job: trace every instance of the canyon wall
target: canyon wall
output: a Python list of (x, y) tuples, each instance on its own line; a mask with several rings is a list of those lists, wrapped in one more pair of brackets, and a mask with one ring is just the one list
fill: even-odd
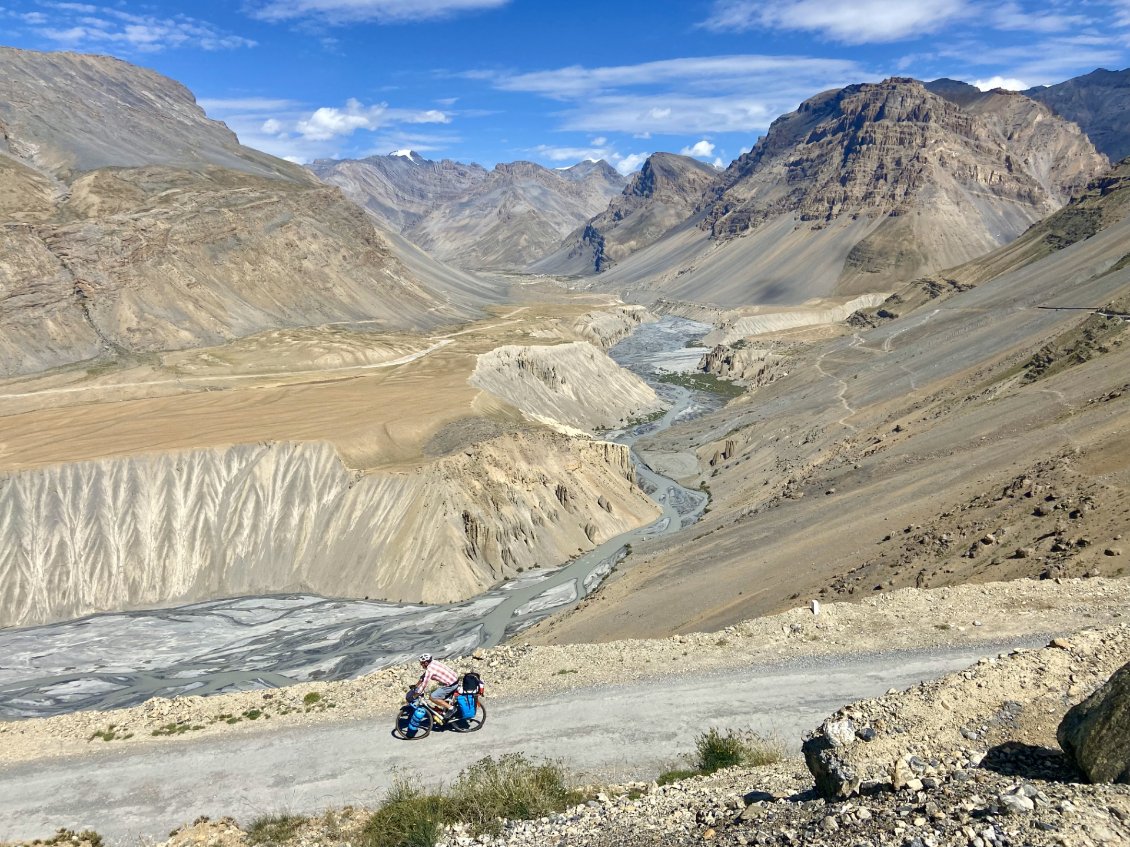
[(295, 591), (407, 601), (444, 602), (470, 597), (520, 569), (553, 565), (656, 516), (657, 508), (635, 487), (629, 452), (621, 445), (538, 432), (487, 441), (415, 470), (363, 473), (346, 469), (330, 445), (270, 443), (78, 463), (0, 475), (0, 609), (0, 626), (37, 624), (101, 611), (181, 604), (216, 597)]

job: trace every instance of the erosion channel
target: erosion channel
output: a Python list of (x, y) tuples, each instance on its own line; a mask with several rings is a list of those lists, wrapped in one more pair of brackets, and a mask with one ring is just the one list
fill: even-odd
[[(633, 455), (640, 485), (663, 509), (661, 517), (649, 525), (618, 536), (558, 568), (532, 571), (466, 601), (442, 606), (334, 599), (305, 594), (233, 598), (155, 610), (102, 614), (56, 624), (0, 631), (0, 718), (42, 717), (80, 710), (126, 707), (152, 698), (279, 686), (310, 679), (344, 679), (402, 662), (424, 650), (443, 656), (466, 655), (479, 646), (491, 646), (551, 614), (564, 610), (592, 592), (626, 554), (629, 544), (683, 529), (700, 518), (708, 497), (651, 470)], [(642, 326), (610, 351), (612, 358), (649, 382), (670, 406), (661, 418), (605, 437), (630, 446), (643, 437), (714, 408), (724, 402), (715, 395), (660, 381), (662, 373), (691, 371), (705, 350), (692, 344), (710, 329), (709, 325), (668, 317)]]

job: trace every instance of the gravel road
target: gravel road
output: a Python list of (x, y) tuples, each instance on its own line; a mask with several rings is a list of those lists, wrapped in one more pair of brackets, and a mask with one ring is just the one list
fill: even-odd
[[(277, 812), (310, 813), (338, 805), (373, 805), (398, 771), (415, 774), (426, 784), (441, 781), (481, 757), (519, 750), (533, 757), (558, 758), (583, 778), (593, 782), (652, 777), (692, 748), (695, 735), (709, 726), (750, 728), (792, 739), (843, 704), (955, 670), (998, 650), (983, 646), (979, 649), (920, 650), (801, 660), (782, 664), (735, 667), (734, 672), (675, 678), (665, 682), (582, 688), (560, 697), (488, 701), (489, 721), (481, 732), (470, 736), (438, 733), (418, 742), (401, 742), (390, 736), (391, 721), (356, 720), (188, 742), (151, 744), (132, 749), (105, 749), (81, 756), (0, 767), (0, 841), (44, 837), (59, 827), (94, 828), (112, 844), (135, 844), (138, 838), (162, 839), (172, 829), (201, 815), (232, 815), (242, 821)], [(1025, 645), (1038, 645), (1043, 639), (1025, 639)]]

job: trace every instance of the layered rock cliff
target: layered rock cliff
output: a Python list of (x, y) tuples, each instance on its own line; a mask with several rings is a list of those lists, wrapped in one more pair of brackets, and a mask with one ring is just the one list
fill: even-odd
[(746, 304), (796, 304), (810, 298), (893, 290), (911, 279), (970, 260), (1008, 242), (1061, 205), (1109, 164), (1077, 126), (1024, 96), (997, 91), (955, 102), (910, 79), (894, 78), (878, 84), (861, 84), (819, 94), (775, 121), (764, 138), (725, 171), (697, 216), (601, 275), (598, 285), (646, 301), (648, 295), (730, 306)]
[(79, 463), (0, 475), (0, 583), (0, 626), (40, 623), (99, 611), (184, 603), (214, 597), (294, 591), (439, 603), (470, 597), (521, 568), (554, 565), (656, 515), (656, 506), (637, 489), (627, 447), (540, 432), (486, 441), (413, 471), (364, 474), (347, 470), (331, 447), (321, 444), (259, 444)]
[(776, 120), (765, 138), (730, 167), (705, 219), (715, 238), (736, 237), (782, 214), (792, 214), (815, 229), (843, 218), (866, 216), (884, 222), (854, 247), (843, 270), (845, 278), (864, 274), (908, 277), (939, 266), (956, 264), (1013, 238), (1032, 223), (1055, 210), (1108, 164), (1077, 127), (1023, 96), (998, 92), (962, 106), (936, 95), (914, 80), (896, 78), (877, 84), (855, 85), (809, 99), (795, 112)]
[(1046, 105), (1057, 114), (1078, 124), (1101, 152), (1108, 156), (1112, 162), (1120, 161), (1130, 154), (1130, 134), (1127, 129), (1130, 112), (1130, 69), (1114, 71), (1100, 68), (1090, 73), (1050, 86), (1040, 86), (1024, 91), (1025, 95)]

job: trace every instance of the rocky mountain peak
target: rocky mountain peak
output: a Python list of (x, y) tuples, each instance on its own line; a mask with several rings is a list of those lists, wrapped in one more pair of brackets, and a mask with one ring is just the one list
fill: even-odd
[(606, 161), (602, 160), (586, 160), (570, 167), (559, 170), (559, 174), (569, 179), (581, 180), (595, 176), (612, 183), (623, 184), (625, 178)]
[[(994, 91), (975, 97), (958, 83), (937, 86), (954, 99), (934, 93), (917, 80), (895, 77), (879, 83), (858, 84), (806, 100), (798, 110), (775, 121), (766, 136), (727, 170), (706, 219), (715, 237), (733, 237), (779, 214), (796, 214), (801, 221), (828, 222), (846, 215), (879, 217), (907, 213), (929, 193), (968, 191), (1032, 209), (1024, 226), (1065, 203), (1072, 188), (1083, 184), (1106, 164), (1077, 129), (1026, 98)], [(1054, 162), (1046, 159), (1047, 149), (1057, 150)], [(1038, 131), (1019, 131), (1039, 123)]]
[(685, 194), (689, 187), (690, 193), (701, 192), (706, 183), (713, 181), (718, 174), (713, 167), (690, 157), (669, 153), (654, 153), (646, 160), (638, 173), (633, 176), (624, 192), (624, 196), (651, 197), (664, 192), (668, 193)]
[(1130, 121), (1130, 68), (1116, 71), (1100, 69), (1055, 85), (1037, 87), (1024, 91), (1025, 95), (1046, 105), (1057, 114), (1079, 125), (1098, 149), (1113, 161), (1119, 161), (1130, 155), (1130, 138), (1125, 130)]

